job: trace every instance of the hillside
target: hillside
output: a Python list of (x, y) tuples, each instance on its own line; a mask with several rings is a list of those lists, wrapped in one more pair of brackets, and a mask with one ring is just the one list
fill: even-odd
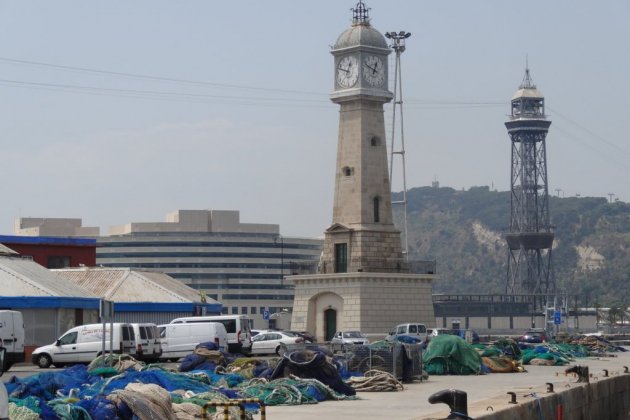
[[(436, 260), (440, 279), (434, 283), (434, 293), (503, 293), (505, 289), (508, 251), (503, 236), (509, 226), (510, 206), (510, 193), (493, 191), (486, 187), (474, 187), (466, 191), (449, 188), (420, 187), (407, 191), (408, 209), (409, 251), (411, 260)], [(553, 270), (559, 290), (580, 295), (580, 304), (591, 306), (599, 304), (604, 306), (622, 304), (630, 305), (630, 204), (622, 202), (609, 203), (605, 198), (568, 198), (550, 197), (549, 207), (555, 238), (553, 252)], [(402, 216), (398, 212), (395, 216), (399, 222)], [(400, 194), (394, 194), (394, 200), (400, 199)]]

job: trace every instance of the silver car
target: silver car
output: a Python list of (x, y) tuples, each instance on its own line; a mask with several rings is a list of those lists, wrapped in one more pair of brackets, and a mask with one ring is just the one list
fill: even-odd
[(369, 341), (365, 335), (359, 331), (337, 331), (331, 340), (331, 351), (345, 351), (346, 347), (350, 345), (365, 345), (369, 344)]

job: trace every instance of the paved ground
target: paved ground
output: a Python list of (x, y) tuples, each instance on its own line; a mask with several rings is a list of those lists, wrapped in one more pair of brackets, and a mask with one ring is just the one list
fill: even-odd
[[(446, 389), (456, 389), (464, 391), (468, 394), (469, 415), (473, 417), (481, 415), (491, 409), (498, 410), (508, 406), (509, 397), (506, 392), (516, 392), (518, 401), (533, 397), (525, 395), (533, 393), (545, 394), (547, 381), (553, 383), (556, 390), (579, 386), (573, 376), (564, 374), (566, 367), (527, 366), (527, 373), (494, 374), (475, 376), (431, 376), (426, 382), (406, 384), (404, 391), (384, 393), (358, 393), (360, 400), (346, 401), (330, 401), (312, 405), (267, 407), (268, 420), (293, 420), (398, 419), (440, 419), (448, 416), (449, 410), (445, 404), (431, 405), (428, 401), (429, 396), (438, 391)], [(630, 366), (630, 352), (619, 352), (613, 357), (579, 359), (575, 364), (588, 365), (594, 381), (603, 376), (603, 369), (607, 369), (610, 375), (622, 374), (624, 366)], [(2, 380), (6, 381), (13, 375), (23, 378), (43, 371), (39, 368), (25, 364), (13, 366), (9, 372), (5, 372)]]
[[(474, 417), (480, 415), (491, 409), (497, 410), (507, 407), (510, 397), (507, 392), (517, 392), (517, 401), (533, 397), (524, 395), (533, 393), (542, 394), (546, 392), (546, 382), (552, 382), (556, 390), (577, 386), (575, 377), (563, 374), (567, 367), (527, 366), (527, 373), (494, 374), (475, 376), (431, 376), (426, 382), (407, 384), (404, 391), (387, 393), (359, 393), (360, 400), (350, 401), (329, 401), (314, 405), (268, 407), (268, 420), (312, 420), (333, 419), (338, 420), (353, 419), (439, 419), (447, 417), (449, 413), (448, 406), (443, 404), (433, 405), (428, 402), (429, 396), (438, 391), (446, 389), (456, 389), (464, 391), (468, 394), (469, 416)], [(630, 352), (620, 353), (615, 357), (579, 359), (579, 363), (574, 364), (588, 365), (594, 381), (603, 375), (603, 369), (608, 369), (610, 375), (622, 374), (624, 366), (630, 366)]]

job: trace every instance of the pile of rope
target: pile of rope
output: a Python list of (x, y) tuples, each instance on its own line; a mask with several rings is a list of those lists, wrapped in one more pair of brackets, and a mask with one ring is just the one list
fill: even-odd
[(365, 376), (361, 377), (352, 377), (347, 381), (350, 386), (352, 386), (355, 391), (372, 392), (392, 392), (405, 390), (403, 384), (399, 381), (391, 374), (387, 372), (376, 370), (370, 370), (365, 373)]

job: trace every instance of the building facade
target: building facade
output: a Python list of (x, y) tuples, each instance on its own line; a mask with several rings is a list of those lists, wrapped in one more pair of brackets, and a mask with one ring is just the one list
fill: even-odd
[(59, 268), (87, 266), (94, 266), (96, 263), (96, 240), (92, 238), (58, 237), (46, 236), (32, 236), (0, 235), (0, 243), (8, 247), (13, 250), (24, 258), (29, 258), (44, 267), (52, 269)]
[(321, 255), (322, 241), (317, 239), (286, 237), (281, 235), (277, 224), (261, 224), (241, 223), (239, 211), (207, 210), (181, 210), (168, 214), (165, 222), (147, 223), (131, 223), (110, 228), (109, 235), (97, 238), (96, 264), (105, 267), (124, 267), (163, 272), (196, 290), (203, 295), (223, 303), (223, 314), (247, 314), (254, 320), (254, 328), (265, 328), (276, 323), (284, 328), (288, 327), (288, 318), (279, 315), (291, 312), (294, 298), (294, 286), (285, 280), (286, 276), (314, 269)]

